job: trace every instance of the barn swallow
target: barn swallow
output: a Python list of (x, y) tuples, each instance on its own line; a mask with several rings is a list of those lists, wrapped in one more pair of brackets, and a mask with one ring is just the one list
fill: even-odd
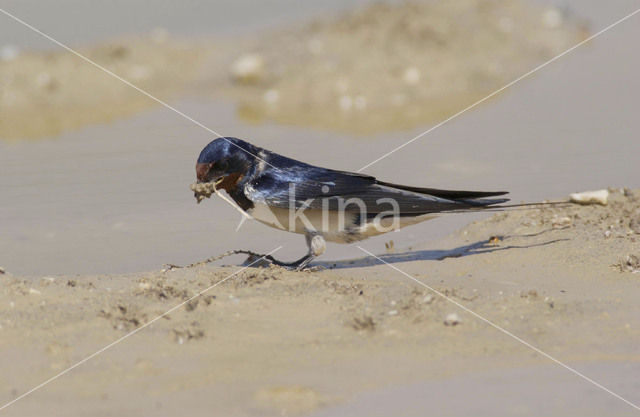
[[(286, 157), (233, 137), (225, 137), (213, 140), (201, 151), (196, 164), (197, 183), (215, 184), (216, 190), (224, 190), (242, 210), (255, 219), (271, 227), (305, 235), (308, 248), (307, 254), (295, 262), (287, 263), (271, 259), (275, 264), (298, 270), (305, 268), (312, 259), (324, 253), (326, 246), (325, 241), (347, 244), (436, 217), (439, 213), (477, 210), (494, 207), (509, 200), (504, 198), (486, 198), (504, 195), (509, 192), (462, 191), (448, 190), (401, 185), (381, 181), (368, 175), (319, 167)], [(197, 189), (195, 195), (199, 202), (203, 198)]]

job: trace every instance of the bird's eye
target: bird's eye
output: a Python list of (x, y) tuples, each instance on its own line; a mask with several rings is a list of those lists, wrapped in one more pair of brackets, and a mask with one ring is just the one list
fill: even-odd
[(216, 161), (215, 168), (216, 170), (221, 171), (226, 171), (226, 170), (228, 167), (229, 166), (227, 161), (226, 160), (222, 160), (217, 162)]

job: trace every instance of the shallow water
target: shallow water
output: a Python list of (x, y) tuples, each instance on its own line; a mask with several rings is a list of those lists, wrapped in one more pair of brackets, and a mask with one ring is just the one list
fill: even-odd
[[(60, 41), (72, 45), (89, 44), (124, 34), (146, 33), (157, 28), (163, 28), (176, 35), (194, 36), (211, 35), (236, 36), (314, 17), (319, 14), (336, 12), (366, 3), (366, 0), (328, 0), (324, 1), (270, 0), (257, 2), (250, 0), (189, 0), (178, 2), (167, 0), (155, 1), (152, 8), (147, 0), (114, 0), (110, 1), (62, 0), (53, 2), (40, 0), (3, 0), (0, 7), (22, 19)], [(3, 20), (0, 26), (0, 44), (10, 44), (25, 48), (52, 49), (56, 45), (7, 18), (7, 25)]]
[[(111, 273), (157, 269), (164, 263), (190, 263), (236, 247), (266, 252), (283, 245), (278, 255), (291, 260), (305, 252), (304, 239), (250, 221), (235, 233), (240, 215), (217, 199), (197, 206), (187, 186), (194, 180), (194, 162), (202, 146), (215, 137), (166, 109), (157, 108), (115, 123), (90, 127), (47, 140), (25, 143), (0, 143), (2, 201), (0, 205), (0, 265), (15, 274), (66, 274)], [(442, 127), (367, 169), (367, 173), (392, 182), (444, 188), (510, 190), (514, 202), (561, 198), (574, 191), (615, 186), (640, 187), (638, 98), (640, 94), (640, 57), (635, 53), (640, 30), (636, 17), (568, 55), (498, 97)], [(224, 135), (237, 136), (277, 152), (315, 164), (346, 170), (358, 169), (429, 127), (364, 138), (305, 129), (270, 125), (248, 126), (235, 117), (233, 107), (227, 103), (192, 98), (173, 103), (181, 110)], [(458, 215), (442, 218), (364, 242), (364, 246), (374, 252), (384, 252), (384, 242), (393, 239), (399, 249), (443, 236), (479, 215)], [(596, 30), (633, 10), (634, 2), (599, 3), (574, 1), (570, 3), (578, 14), (592, 21)], [(9, 2), (7, 8), (56, 34), (44, 11), (30, 2)], [(281, 6), (289, 19), (321, 11), (311, 2), (294, 9), (288, 1), (267, 9), (273, 19), (280, 19)], [(361, 254), (354, 246), (330, 245), (324, 260), (345, 258)], [(92, 33), (88, 26), (73, 28), (65, 38), (80, 39), (90, 31), (96, 38), (112, 34), (103, 28)], [(190, 33), (186, 20), (164, 16)], [(76, 13), (110, 21), (81, 7)], [(139, 30), (161, 25), (150, 17)], [(15, 43), (35, 35), (23, 34), (10, 37)], [(324, 11), (337, 9), (337, 2), (331, 2)], [(125, 19), (117, 31), (128, 31)], [(250, 19), (265, 23), (257, 14)], [(64, 14), (70, 21), (78, 16)], [(135, 2), (131, 13), (138, 13)]]
[[(391, 415), (414, 416), (423, 416), (426, 409), (431, 415), (446, 416), (492, 416), (499, 415), (522, 416), (630, 416), (636, 413), (633, 408), (587, 382), (557, 366), (548, 365), (531, 368), (520, 368), (505, 370), (494, 370), (432, 381), (425, 381), (409, 385), (400, 386), (361, 395), (347, 405), (331, 407), (313, 415), (319, 417), (342, 416), (387, 416)], [(588, 375), (599, 375), (599, 381), (623, 397), (631, 395), (637, 390), (637, 380), (631, 376), (639, 370), (638, 364), (622, 363), (593, 363), (576, 365), (576, 369)]]

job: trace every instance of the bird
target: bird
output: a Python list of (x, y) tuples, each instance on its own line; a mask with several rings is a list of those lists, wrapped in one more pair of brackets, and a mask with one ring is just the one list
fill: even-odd
[(320, 167), (287, 157), (234, 137), (220, 137), (207, 144), (200, 153), (196, 163), (196, 183), (192, 188), (199, 203), (203, 198), (203, 187), (210, 184), (215, 191), (224, 190), (244, 213), (256, 220), (274, 228), (304, 235), (308, 250), (304, 256), (293, 262), (283, 262), (267, 255), (270, 262), (292, 270), (304, 270), (311, 261), (326, 251), (326, 241), (347, 244), (434, 218), (443, 213), (480, 210), (494, 207), (510, 200), (506, 198), (492, 198), (506, 195), (508, 191), (466, 191), (429, 188), (396, 184), (379, 180), (369, 175)]

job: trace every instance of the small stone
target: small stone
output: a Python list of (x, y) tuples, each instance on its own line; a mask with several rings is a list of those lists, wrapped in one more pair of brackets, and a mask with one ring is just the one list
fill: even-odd
[(259, 54), (244, 54), (234, 61), (231, 67), (231, 74), (235, 82), (246, 84), (256, 84), (260, 82), (265, 78), (266, 70), (266, 66), (263, 57)]
[(561, 228), (569, 227), (572, 223), (572, 222), (571, 218), (566, 216), (560, 217), (554, 217), (552, 220), (552, 227), (556, 229)]
[(461, 323), (461, 321), (459, 317), (456, 313), (451, 313), (446, 316), (444, 323), (447, 326), (455, 326)]
[(29, 290), (29, 294), (36, 295), (41, 295), (41, 292), (33, 288), (30, 288)]
[(388, 312), (389, 317), (390, 316), (394, 316), (398, 314), (398, 311), (396, 310), (392, 310)]

